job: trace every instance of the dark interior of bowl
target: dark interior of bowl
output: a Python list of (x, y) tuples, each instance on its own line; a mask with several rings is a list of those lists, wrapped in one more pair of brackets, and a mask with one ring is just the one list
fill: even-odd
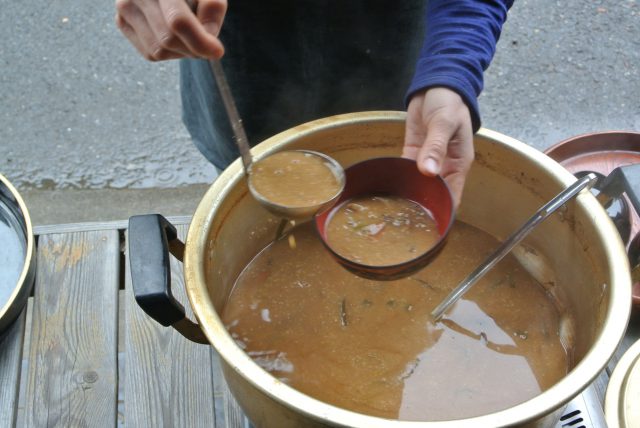
[[(442, 247), (454, 218), (453, 200), (445, 181), (439, 176), (431, 177), (425, 176), (418, 169), (414, 160), (396, 157), (373, 158), (353, 165), (345, 170), (346, 181), (345, 188), (341, 196), (333, 207), (315, 216), (316, 228), (323, 242), (334, 258), (346, 268), (363, 277), (378, 280), (393, 280), (408, 275), (425, 266), (429, 261)], [(430, 212), (436, 223), (440, 237), (436, 244), (426, 252), (409, 261), (399, 264), (383, 266), (369, 266), (346, 258), (335, 252), (327, 242), (326, 235), (326, 227), (335, 209), (349, 199), (368, 195), (384, 195), (401, 197), (417, 203)]]

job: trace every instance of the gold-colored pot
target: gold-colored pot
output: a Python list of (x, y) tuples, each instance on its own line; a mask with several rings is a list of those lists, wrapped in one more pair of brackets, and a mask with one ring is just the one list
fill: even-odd
[[(612, 222), (593, 196), (585, 191), (558, 214), (547, 220), (524, 241), (525, 251), (513, 250), (528, 269), (555, 297), (565, 312), (562, 335), (573, 344), (574, 367), (560, 382), (527, 402), (480, 417), (444, 422), (417, 422), (395, 421), (358, 414), (329, 405), (297, 391), (276, 379), (258, 366), (235, 344), (219, 317), (238, 274), (254, 256), (273, 239), (279, 220), (263, 209), (249, 194), (239, 159), (225, 170), (210, 188), (197, 208), (189, 230), (184, 257), (185, 282), (191, 306), (206, 337), (220, 354), (225, 377), (233, 394), (256, 427), (344, 426), (365, 427), (466, 427), (520, 425), (553, 426), (565, 404), (587, 387), (606, 365), (624, 334), (630, 313), (631, 284), (626, 253)], [(475, 136), (476, 159), (468, 178), (458, 218), (500, 238), (505, 238), (545, 202), (575, 180), (574, 176), (542, 153), (509, 137), (484, 129)], [(345, 167), (367, 158), (400, 154), (403, 141), (405, 114), (400, 112), (364, 112), (325, 118), (290, 129), (263, 142), (252, 150), (256, 159), (283, 149), (309, 149), (329, 154)]]

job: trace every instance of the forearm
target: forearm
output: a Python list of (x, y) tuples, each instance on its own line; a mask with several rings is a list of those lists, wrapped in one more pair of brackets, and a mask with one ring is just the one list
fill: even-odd
[(430, 0), (428, 4), (426, 15), (426, 28), (425, 41), (416, 68), (414, 77), (407, 93), (407, 105), (413, 93), (431, 87), (447, 87), (457, 92), (469, 108), (474, 132), (480, 127), (480, 117), (477, 100), (483, 88), (483, 73), (488, 67), (493, 57), (500, 34), (513, 0)]

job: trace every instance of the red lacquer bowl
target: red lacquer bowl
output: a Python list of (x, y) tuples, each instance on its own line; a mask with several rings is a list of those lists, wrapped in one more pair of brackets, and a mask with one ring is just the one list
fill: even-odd
[[(446, 183), (440, 176), (430, 177), (423, 175), (418, 169), (415, 161), (403, 158), (386, 157), (370, 159), (356, 164), (345, 170), (346, 184), (341, 196), (331, 208), (315, 216), (316, 228), (323, 243), (335, 260), (352, 272), (365, 278), (377, 280), (393, 280), (407, 276), (426, 266), (443, 246), (454, 219), (454, 207), (452, 195)], [(346, 258), (334, 251), (326, 240), (326, 227), (333, 213), (343, 202), (353, 198), (368, 195), (382, 195), (402, 197), (419, 204), (431, 213), (436, 222), (440, 237), (434, 246), (425, 252), (408, 261), (398, 264), (379, 266), (365, 265)]]

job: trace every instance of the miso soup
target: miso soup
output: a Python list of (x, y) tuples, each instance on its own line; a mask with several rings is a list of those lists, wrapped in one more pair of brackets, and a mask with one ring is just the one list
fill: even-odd
[(223, 320), (233, 338), (257, 364), (293, 388), (332, 405), (369, 415), (404, 420), (433, 421), (477, 416), (507, 408), (532, 398), (558, 381), (567, 373), (570, 362), (559, 336), (559, 315), (552, 299), (512, 256), (507, 256), (463, 297), (440, 322), (433, 323), (429, 314), (438, 302), (499, 245), (495, 238), (467, 224), (456, 222), (452, 228), (447, 244), (437, 258), (426, 268), (413, 276), (393, 282), (376, 282), (358, 277), (346, 271), (329, 256), (309, 223), (294, 229), (297, 245), (293, 250), (285, 238), (270, 245), (257, 255), (239, 276), (223, 313)]
[(328, 221), (326, 236), (327, 242), (335, 252), (347, 259), (369, 266), (386, 266), (407, 262), (420, 256), (436, 245), (440, 237), (436, 223), (430, 212), (417, 203), (404, 198), (392, 196), (377, 196), (373, 195), (351, 199), (334, 209)]
[(284, 151), (269, 156), (261, 160), (252, 166), (250, 175), (251, 185), (261, 196), (271, 202), (282, 206), (293, 207), (304, 207), (311, 206), (328, 201), (340, 191), (341, 185), (335, 173), (322, 157), (299, 151)]

